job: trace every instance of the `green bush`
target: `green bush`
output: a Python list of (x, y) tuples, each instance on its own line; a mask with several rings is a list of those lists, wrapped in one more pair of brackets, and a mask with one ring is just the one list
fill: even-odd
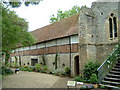
[(75, 79), (74, 80), (78, 82), (84, 82), (84, 80), (81, 76), (77, 76), (73, 78)]
[(57, 76), (60, 74), (60, 73), (61, 72), (56, 69), (51, 73)]
[(24, 65), (24, 68), (28, 68), (27, 64), (25, 67)]
[(35, 66), (35, 68), (37, 71), (40, 70), (41, 66), (39, 63), (36, 63)]
[(32, 72), (33, 70), (32, 69), (28, 69), (27, 71)]
[(21, 71), (28, 71), (28, 68), (20, 68)]
[(7, 63), (6, 66), (9, 67), (10, 67), (10, 63)]
[(97, 75), (93, 73), (90, 78), (90, 83), (94, 83), (92, 84), (98, 83), (98, 79)]
[(35, 69), (35, 67), (29, 67), (30, 70), (34, 71)]
[(70, 75), (70, 68), (69, 67), (65, 67), (65, 73), (68, 75)]
[(47, 72), (48, 68), (47, 66), (43, 66), (42, 71), (43, 72)]
[(106, 87), (103, 85), (100, 86), (101, 89), (105, 89)]
[(89, 81), (92, 74), (95, 73), (97, 76), (98, 74), (97, 68), (99, 67), (99, 64), (95, 62), (94, 64), (91, 60), (90, 62), (88, 62), (85, 66), (83, 70), (83, 77), (86, 83), (87, 82), (91, 82)]
[(8, 62), (6, 66), (8, 67), (19, 68), (20, 66), (16, 63), (12, 63), (11, 66)]
[(2, 75), (12, 74), (13, 72), (11, 69), (6, 67), (7, 66), (2, 66)]
[(34, 71), (34, 67), (29, 67), (27, 66), (23, 68), (20, 68), (20, 70), (25, 71), (29, 71), (30, 72)]
[(61, 72), (60, 74), (62, 75), (66, 75), (66, 72)]

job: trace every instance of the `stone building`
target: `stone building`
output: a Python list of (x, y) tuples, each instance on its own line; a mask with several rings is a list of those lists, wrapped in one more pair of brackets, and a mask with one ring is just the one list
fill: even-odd
[[(56, 69), (56, 67), (59, 71), (64, 71), (65, 66), (66, 67), (70, 67), (71, 72), (71, 76), (74, 76), (80, 74), (85, 64), (90, 60), (96, 61), (102, 63), (113, 49), (114, 49), (115, 45), (118, 43), (120, 38), (119, 21), (120, 16), (119, 11), (119, 7), (120, 3), (119, 0), (116, 2), (106, 2), (103, 0), (104, 2), (99, 1), (93, 2), (91, 8), (83, 7), (81, 9), (80, 13), (77, 14), (54, 23), (41, 28), (33, 31), (31, 33), (36, 37), (37, 41), (34, 45), (22, 48), (22, 47), (17, 49), (12, 52), (14, 52), (11, 56), (12, 63), (13, 62), (15, 62), (15, 57), (14, 59), (15, 55), (18, 59), (17, 64), (18, 62), (21, 66), (26, 65), (34, 66), (35, 63), (43, 63), (43, 59), (44, 59), (47, 66), (52, 70)], [(54, 64), (57, 57), (57, 68)]]

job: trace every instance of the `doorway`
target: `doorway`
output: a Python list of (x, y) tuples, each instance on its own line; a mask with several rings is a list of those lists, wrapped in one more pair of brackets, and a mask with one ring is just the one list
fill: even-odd
[(38, 63), (38, 59), (31, 59), (31, 66), (35, 66), (36, 63)]
[(74, 70), (75, 76), (78, 76), (79, 74), (79, 56), (75, 56), (74, 61)]

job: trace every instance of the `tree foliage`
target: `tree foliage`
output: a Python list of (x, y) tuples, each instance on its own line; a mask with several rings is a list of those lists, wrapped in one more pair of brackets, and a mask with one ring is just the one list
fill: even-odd
[(29, 45), (33, 44), (35, 42), (35, 38), (29, 33), (31, 32), (28, 32), (28, 22), (26, 22), (26, 20), (17, 16), (15, 12), (10, 10), (9, 8), (0, 3), (0, 5), (2, 8), (2, 51), (8, 53), (6, 54), (10, 54), (10, 51), (18, 47), (18, 45), (26, 46)]
[(63, 11), (59, 9), (57, 13), (57, 14), (56, 18), (54, 14), (53, 14), (50, 19), (50, 23), (53, 23), (68, 17), (73, 15), (79, 12), (80, 12), (80, 7), (76, 6), (73, 6), (72, 9), (68, 10), (69, 11), (64, 11), (63, 13)]
[(43, 1), (41, 0), (9, 0), (6, 2), (4, 1), (3, 3), (9, 6), (12, 6), (14, 8), (20, 7), (22, 4), (23, 2), (25, 6), (34, 5), (36, 5), (40, 3), (40, 1)]

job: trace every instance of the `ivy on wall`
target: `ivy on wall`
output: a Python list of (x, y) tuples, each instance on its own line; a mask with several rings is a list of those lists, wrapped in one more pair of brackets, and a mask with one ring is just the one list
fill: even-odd
[(57, 65), (58, 57), (58, 53), (56, 53), (55, 58), (55, 69), (57, 69)]
[(42, 55), (43, 65), (46, 65), (45, 59), (45, 55)]

